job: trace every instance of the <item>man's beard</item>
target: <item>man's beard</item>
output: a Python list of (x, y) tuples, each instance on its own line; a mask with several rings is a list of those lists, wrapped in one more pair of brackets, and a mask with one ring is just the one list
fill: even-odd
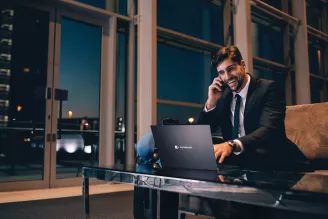
[(235, 90), (236, 91), (241, 90), (239, 89), (243, 86), (244, 80), (244, 78), (242, 78), (238, 80), (238, 82), (237, 86)]
[[(243, 85), (245, 78), (246, 77), (241, 76), (239, 79), (237, 75), (236, 77), (234, 77), (228, 80), (228, 82), (226, 82), (226, 83), (231, 90), (236, 92), (237, 91), (241, 90), (240, 89)], [(229, 81), (233, 80), (234, 79), (235, 79), (237, 83), (237, 85), (235, 89), (231, 89), (231, 88), (228, 84)]]

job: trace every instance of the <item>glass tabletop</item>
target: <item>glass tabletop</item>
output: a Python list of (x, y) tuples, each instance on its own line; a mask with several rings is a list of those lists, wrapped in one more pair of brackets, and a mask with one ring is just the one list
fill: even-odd
[(154, 168), (153, 164), (141, 164), (130, 166), (121, 165), (92, 167), (83, 167), (83, 177), (90, 178), (94, 178), (108, 182), (115, 182), (134, 185), (135, 186), (174, 192), (215, 199), (220, 199), (265, 206), (274, 207), (324, 214), (328, 214), (328, 174), (319, 174), (315, 172), (304, 173), (300, 172), (298, 173), (278, 171), (260, 171), (252, 170), (231, 166), (220, 165), (217, 171), (177, 170), (165, 170), (158, 168)]

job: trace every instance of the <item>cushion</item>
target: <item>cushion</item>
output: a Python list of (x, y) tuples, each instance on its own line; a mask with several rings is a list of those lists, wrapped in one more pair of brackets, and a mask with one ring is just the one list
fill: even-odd
[(285, 124), (287, 137), (296, 145), (309, 160), (316, 169), (328, 168), (328, 102), (324, 103), (289, 106), (287, 107), (286, 114)]

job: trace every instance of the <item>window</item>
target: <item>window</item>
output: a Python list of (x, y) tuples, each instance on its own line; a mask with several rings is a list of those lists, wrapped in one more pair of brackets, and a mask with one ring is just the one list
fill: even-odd
[(178, 106), (163, 104), (157, 104), (157, 121), (159, 125), (161, 123), (161, 119), (165, 118), (169, 118), (168, 117), (179, 121), (179, 124), (188, 124), (188, 119), (191, 118), (192, 118), (196, 121), (198, 117), (200, 112), (201, 112), (201, 108), (190, 107)]
[(319, 30), (322, 30), (322, 18), (321, 9), (320, 11), (321, 6), (319, 4), (315, 4), (315, 1), (306, 1), (308, 2), (306, 10), (307, 16), (307, 24), (310, 26)]
[(278, 26), (274, 26), (267, 24), (263, 24), (256, 22), (252, 22), (252, 28), (253, 50), (253, 55), (256, 56), (275, 62), (279, 63), (284, 64), (283, 47), (283, 37), (282, 30), (283, 29)]
[(127, 57), (126, 49), (127, 45), (127, 37), (126, 35), (122, 33), (118, 33), (117, 38), (117, 61), (116, 88), (116, 116), (114, 117), (119, 118), (117, 117), (123, 118), (124, 124), (125, 122), (125, 115), (126, 91), (126, 87)]
[(206, 100), (207, 92), (207, 88), (211, 81), (211, 70), (209, 69), (210, 63), (210, 56), (206, 57), (201, 53), (196, 52), (163, 44), (158, 44), (157, 53), (158, 57), (157, 70), (157, 98), (161, 99), (185, 102), (196, 103), (202, 104)]
[(318, 103), (322, 102), (323, 98), (321, 97), (322, 95), (323, 89), (323, 80), (318, 78), (310, 77), (311, 93), (311, 102), (314, 103)]
[(75, 0), (77, 1), (81, 3), (82, 3), (92, 6), (103, 9), (106, 9), (106, 0)]
[(107, 7), (114, 7), (114, 11), (113, 9), (112, 11), (125, 15), (127, 15), (127, 0), (89, 0), (75, 0), (75, 1), (99, 8), (103, 9), (107, 9)]
[[(271, 68), (262, 68), (258, 66), (254, 66), (254, 74), (255, 78), (262, 78), (264, 79), (276, 81), (280, 87), (281, 91), (282, 89), (283, 94), (285, 94), (285, 73)], [(284, 95), (283, 95), (284, 97), (286, 96)]]
[(157, 18), (158, 26), (166, 28), (189, 35), (195, 37), (216, 43), (222, 45), (223, 43), (223, 13), (222, 6), (214, 4), (209, 1), (199, 0), (181, 0), (177, 1), (173, 0), (157, 0)]
[(309, 65), (309, 69), (310, 73), (318, 75), (321, 75), (321, 66), (320, 68), (321, 62), (321, 58), (322, 50), (319, 45), (312, 42), (309, 42), (308, 47)]
[(272, 6), (280, 10), (282, 9), (281, 1), (277, 0), (263, 0), (261, 1)]

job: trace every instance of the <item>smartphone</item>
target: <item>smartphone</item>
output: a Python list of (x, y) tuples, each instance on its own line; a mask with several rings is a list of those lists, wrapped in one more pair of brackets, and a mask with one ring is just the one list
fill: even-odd
[(227, 85), (224, 83), (222, 83), (222, 86), (220, 86), (222, 92), (224, 92), (225, 88), (226, 90)]
[[(224, 83), (223, 82), (221, 87), (218, 83), (216, 83), (221, 89), (221, 90), (223, 93), (226, 88), (228, 86)], [(215, 90), (217, 90), (216, 88)]]

